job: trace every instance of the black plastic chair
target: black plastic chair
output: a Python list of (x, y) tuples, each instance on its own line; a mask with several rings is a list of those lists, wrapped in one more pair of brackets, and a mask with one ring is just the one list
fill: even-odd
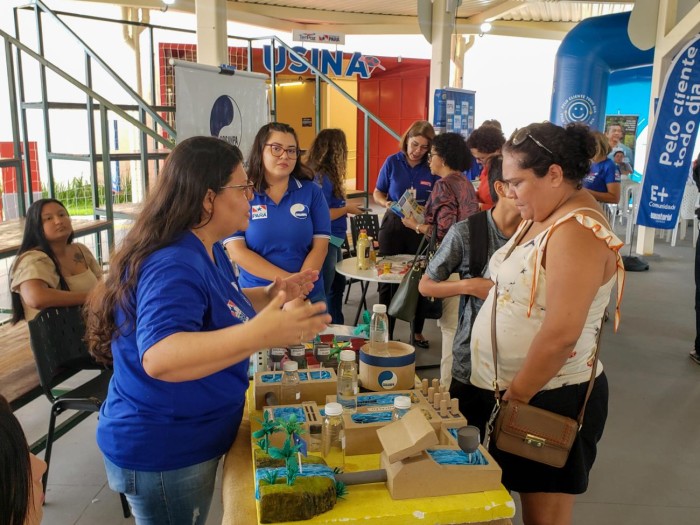
[[(42, 479), (44, 491), (46, 490), (57, 416), (67, 410), (75, 410), (81, 412), (98, 412), (107, 395), (108, 387), (112, 372), (96, 363), (92, 359), (84, 342), (85, 328), (80, 307), (49, 308), (41, 311), (36, 318), (28, 322), (30, 337), (30, 345), (34, 356), (41, 385), (44, 393), (52, 405), (44, 459), (47, 464), (47, 469)], [(61, 391), (55, 388), (82, 370), (99, 368), (103, 370), (98, 375), (77, 387), (67, 391)], [(120, 494), (124, 518), (130, 517), (130, 511), (124, 495)]]
[[(377, 214), (364, 213), (360, 215), (355, 215), (350, 217), (350, 229), (352, 241), (352, 248), (350, 251), (350, 256), (356, 256), (356, 245), (360, 230), (365, 229), (368, 236), (373, 238), (374, 245), (376, 251), (378, 249), (379, 219)], [(367, 309), (366, 299), (366, 295), (369, 284), (367, 281), (359, 281), (361, 286), (362, 292), (360, 301), (356, 317), (355, 324), (358, 322), (361, 309), (363, 308)], [(351, 285), (359, 280), (351, 278), (350, 277), (347, 282), (344, 304), (347, 304)]]

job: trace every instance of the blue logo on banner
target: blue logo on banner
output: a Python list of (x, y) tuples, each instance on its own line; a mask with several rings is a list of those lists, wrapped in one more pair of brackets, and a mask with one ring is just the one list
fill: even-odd
[(639, 225), (661, 229), (673, 229), (677, 221), (680, 206), (690, 169), (700, 115), (700, 35), (698, 35), (677, 55), (669, 69), (657, 110), (656, 119), (650, 142), (637, 222)]
[(231, 97), (227, 95), (221, 95), (215, 101), (212, 106), (210, 113), (210, 132), (211, 136), (219, 138), (239, 147), (242, 134), (242, 124), (241, 113), (235, 100)]

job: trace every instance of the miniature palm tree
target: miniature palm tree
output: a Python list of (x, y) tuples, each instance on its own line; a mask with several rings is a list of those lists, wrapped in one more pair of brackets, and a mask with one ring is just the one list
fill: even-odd
[(261, 424), (261, 429), (253, 433), (254, 438), (258, 439), (257, 444), (264, 452), (268, 453), (270, 442), (270, 435), (280, 431), (281, 429), (281, 425), (279, 421), (270, 418), (269, 411), (265, 411), (262, 420), (258, 419), (257, 421)]
[(282, 448), (272, 447), (269, 448), (269, 453), (271, 458), (284, 460), (287, 472), (287, 485), (293, 485), (299, 471), (296, 457), (300, 447), (299, 445), (294, 445), (292, 436), (289, 434), (285, 440)]

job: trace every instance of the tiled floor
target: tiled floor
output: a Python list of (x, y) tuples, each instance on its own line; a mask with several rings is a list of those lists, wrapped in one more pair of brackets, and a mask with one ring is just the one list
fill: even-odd
[[(693, 296), (693, 250), (689, 237), (673, 249), (664, 241), (657, 242), (657, 255), (649, 259), (651, 268), (648, 272), (628, 274), (620, 331), (613, 335), (612, 322), (607, 323), (603, 338), (602, 360), (610, 383), (609, 417), (587, 493), (579, 497), (575, 509), (575, 524), (617, 525), (621, 524), (652, 525), (664, 524), (693, 525), (700, 523), (700, 502), (697, 489), (700, 479), (700, 419), (696, 411), (700, 403), (700, 367), (687, 357), (694, 335)], [(50, 525), (108, 525), (134, 522), (122, 519), (119, 497), (107, 488), (103, 466), (94, 439), (96, 419), (93, 415), (55, 443), (43, 523)], [(31, 441), (45, 433), (48, 419), (48, 403), (41, 399), (17, 412)], [(432, 342), (430, 350), (418, 350), (419, 364), (438, 361), (440, 332), (434, 321), (427, 321), (424, 333)], [(220, 523), (223, 514), (219, 495), (214, 498), (208, 524)], [(360, 287), (355, 285), (345, 312), (352, 320)], [(398, 322), (396, 336), (405, 341), (408, 337), (407, 323)], [(370, 286), (369, 302), (376, 302), (376, 287)], [(437, 369), (424, 372), (434, 378)], [(517, 515), (514, 524), (522, 523)]]

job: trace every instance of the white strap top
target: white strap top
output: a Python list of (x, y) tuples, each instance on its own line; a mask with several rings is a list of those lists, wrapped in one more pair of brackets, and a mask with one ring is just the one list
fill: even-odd
[[(616, 275), (598, 289), (590, 308), (582, 333), (571, 355), (557, 375), (545, 385), (544, 390), (589, 381), (596, 345), (596, 337), (613, 285), (617, 282), (615, 318), (615, 330), (619, 324), (619, 309), (624, 287), (624, 266), (619, 251), (623, 244), (603, 223), (581, 212), (585, 210), (598, 211), (586, 208), (580, 208), (568, 213), (534, 238), (514, 249), (510, 257), (504, 261), (506, 254), (527, 222), (523, 222), (509, 242), (494, 254), (489, 263), (490, 275), (498, 277), (498, 290), (492, 288), (476, 319), (472, 333), (472, 371), (471, 382), (479, 388), (492, 389), (494, 377), (491, 338), (491, 314), (493, 301), (497, 299), (497, 333), (499, 377), (499, 387), (503, 389), (509, 386), (513, 378), (522, 366), (533, 339), (540, 329), (545, 316), (546, 272), (542, 265), (547, 243), (555, 229), (561, 224), (572, 219), (591, 231), (611, 249), (616, 253), (617, 263)], [(599, 359), (597, 373), (601, 374), (603, 367)]]

